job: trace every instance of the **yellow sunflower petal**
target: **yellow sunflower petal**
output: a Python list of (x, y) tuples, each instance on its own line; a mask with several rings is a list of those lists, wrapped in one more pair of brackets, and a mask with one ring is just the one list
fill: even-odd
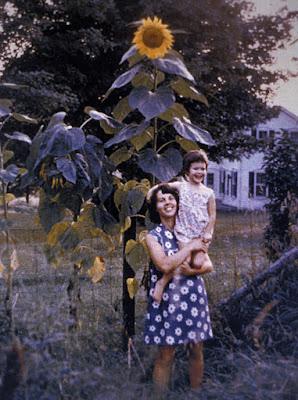
[(174, 38), (170, 30), (167, 25), (162, 23), (161, 19), (155, 16), (152, 20), (150, 17), (142, 20), (142, 23), (134, 34), (133, 43), (136, 47), (139, 53), (146, 56), (151, 59), (161, 58), (165, 56), (172, 47), (174, 42)]

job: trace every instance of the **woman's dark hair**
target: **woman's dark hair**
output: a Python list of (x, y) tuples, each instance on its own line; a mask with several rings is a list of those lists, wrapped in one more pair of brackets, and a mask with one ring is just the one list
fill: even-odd
[(206, 164), (206, 168), (208, 168), (208, 163), (209, 163), (207, 155), (204, 150), (200, 149), (201, 150), (192, 150), (186, 153), (183, 160), (183, 167), (182, 174), (185, 175), (189, 172), (190, 167), (192, 163), (197, 162), (201, 162)]
[(157, 194), (160, 190), (163, 194), (169, 193), (173, 195), (176, 200), (177, 204), (177, 208), (178, 210), (179, 202), (179, 194), (177, 190), (167, 184), (160, 184), (153, 190), (148, 207), (150, 220), (154, 223), (161, 223), (159, 214), (156, 209), (157, 199)]

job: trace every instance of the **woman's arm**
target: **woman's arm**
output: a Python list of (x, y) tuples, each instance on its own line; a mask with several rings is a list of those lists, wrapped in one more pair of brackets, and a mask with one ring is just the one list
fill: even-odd
[(181, 265), (186, 258), (190, 255), (192, 251), (199, 251), (201, 250), (205, 252), (207, 251), (207, 246), (202, 243), (201, 239), (196, 239), (186, 244), (187, 245), (173, 255), (169, 256), (166, 255), (162, 247), (151, 234), (147, 234), (146, 238), (146, 242), (149, 252), (151, 258), (156, 268), (162, 272), (167, 274), (173, 272), (177, 267)]
[(214, 193), (212, 193), (209, 198), (208, 200), (207, 207), (209, 217), (209, 221), (204, 231), (203, 238), (204, 239), (205, 237), (205, 240), (210, 242), (212, 238), (213, 233), (216, 219), (216, 203)]
[[(147, 191), (146, 199), (149, 203), (150, 202), (152, 194), (152, 193), (158, 186), (162, 184), (163, 183), (155, 185), (151, 188), (150, 188), (148, 192)], [(176, 181), (174, 182), (170, 182), (166, 184), (176, 189), (179, 191), (179, 190), (181, 183), (180, 181)]]

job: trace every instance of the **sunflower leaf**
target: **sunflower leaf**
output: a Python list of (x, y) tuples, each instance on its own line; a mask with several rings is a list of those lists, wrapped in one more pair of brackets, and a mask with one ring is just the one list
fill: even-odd
[(178, 118), (174, 118), (173, 123), (174, 121), (173, 125), (177, 133), (186, 139), (204, 144), (210, 146), (216, 145), (215, 144), (215, 143), (211, 136), (209, 132), (192, 123), (187, 118), (183, 117), (182, 119)]
[(134, 88), (131, 92), (129, 96), (129, 104), (132, 109), (137, 108), (145, 117), (147, 121), (153, 118), (164, 112), (175, 102), (175, 98), (174, 94), (171, 89), (165, 86), (161, 86), (154, 92), (149, 91), (146, 87), (140, 87)]
[(61, 157), (56, 160), (56, 164), (57, 168), (62, 174), (67, 181), (72, 183), (75, 184), (77, 179), (77, 176), (75, 164), (69, 159), (65, 157)]
[(12, 164), (5, 169), (1, 169), (0, 172), (0, 180), (2, 180), (2, 182), (6, 184), (14, 182), (19, 172), (19, 168), (16, 165)]
[(139, 71), (141, 67), (141, 65), (137, 65), (120, 75), (113, 83), (104, 96), (105, 97), (106, 97), (110, 94), (112, 90), (116, 88), (120, 88), (124, 86), (131, 81), (134, 77)]
[(134, 45), (130, 47), (123, 55), (121, 59), (119, 64), (121, 65), (121, 64), (132, 56), (136, 54), (137, 50), (136, 46)]
[(199, 148), (198, 144), (196, 142), (192, 141), (191, 141), (180, 136), (176, 135), (175, 138), (176, 141), (184, 151), (188, 152), (192, 150), (198, 150)]
[(149, 122), (147, 121), (142, 121), (144, 122), (139, 125), (134, 124), (130, 124), (126, 126), (117, 134), (111, 139), (106, 142), (104, 146), (106, 148), (108, 148), (115, 144), (120, 143), (125, 140), (127, 140), (141, 133), (149, 126)]
[(153, 140), (154, 135), (154, 131), (153, 127), (150, 127), (147, 129), (142, 133), (141, 134), (130, 139), (131, 144), (134, 146), (137, 151), (139, 151), (148, 143)]
[(163, 154), (159, 154), (151, 149), (146, 149), (140, 152), (138, 165), (143, 171), (151, 174), (156, 177), (160, 181), (169, 181), (181, 171), (182, 167), (182, 157), (179, 151), (172, 148), (168, 148)]
[(181, 76), (193, 82), (195, 82), (195, 80), (191, 73), (190, 73), (181, 59), (175, 56), (169, 54), (163, 58), (159, 58), (155, 60), (152, 61), (153, 65), (158, 69), (162, 71), (167, 73)]
[(121, 99), (115, 107), (112, 112), (113, 116), (119, 121), (122, 122), (131, 111), (128, 100), (128, 97), (125, 97)]
[(173, 82), (170, 84), (174, 91), (181, 96), (202, 102), (203, 103), (207, 106), (209, 106), (208, 100), (207, 99), (204, 95), (199, 92), (192, 86), (182, 78), (178, 78), (178, 80)]
[(174, 117), (179, 118), (185, 117), (187, 118), (190, 116), (189, 115), (187, 111), (183, 105), (179, 103), (175, 103), (170, 107), (163, 113), (158, 116), (161, 119), (168, 122), (173, 122)]
[(26, 143), (31, 144), (32, 141), (31, 140), (29, 136), (23, 133), (19, 132), (16, 131), (11, 134), (5, 134), (6, 137), (12, 140), (14, 140), (21, 141)]
[(11, 108), (12, 106), (12, 102), (8, 99), (0, 99), (0, 117), (4, 117), (10, 114), (11, 112), (10, 106)]
[(25, 115), (18, 113), (14, 113), (16, 112), (12, 113), (12, 117), (16, 120), (20, 122), (21, 122), (36, 124), (39, 122), (37, 120), (26, 115)]

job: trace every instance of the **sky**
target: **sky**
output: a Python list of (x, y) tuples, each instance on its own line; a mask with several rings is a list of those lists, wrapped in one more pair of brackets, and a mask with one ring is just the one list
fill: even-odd
[[(298, 116), (298, 77), (290, 78), (288, 82), (281, 82), (276, 86), (275, 95), (272, 99), (272, 104), (283, 106)], [(286, 5), (290, 11), (298, 11), (298, 0), (250, 0), (255, 6), (255, 13), (260, 14), (273, 15), (277, 13), (282, 7)], [(298, 58), (298, 39), (297, 42), (285, 49), (277, 51), (274, 55), (276, 57), (276, 61), (275, 65), (276, 69), (290, 70), (298, 74), (298, 61), (293, 61), (292, 58), (294, 57)], [(298, 38), (298, 19), (293, 30), (293, 41)]]

